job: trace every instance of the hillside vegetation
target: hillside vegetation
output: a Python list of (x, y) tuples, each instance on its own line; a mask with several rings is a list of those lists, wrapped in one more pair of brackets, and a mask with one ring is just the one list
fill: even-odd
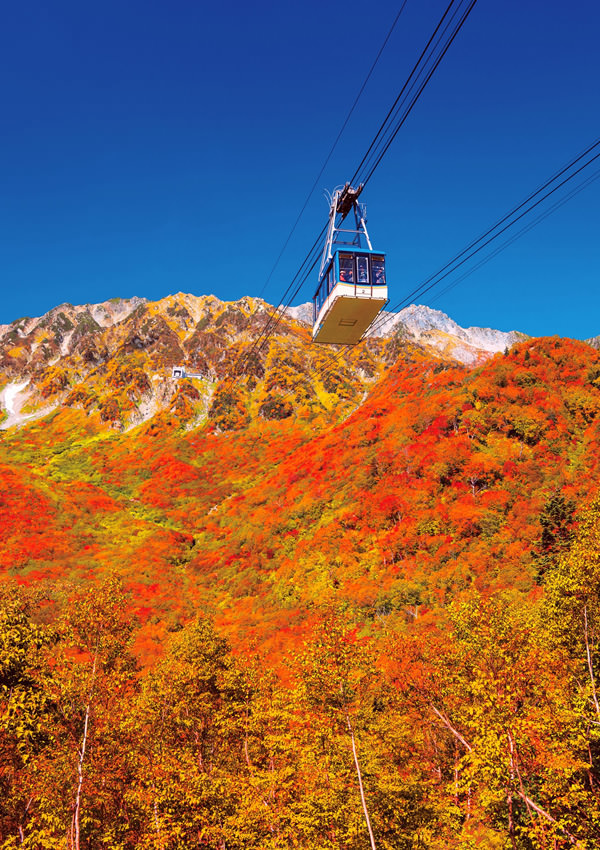
[[(267, 317), (261, 302), (191, 304), (178, 296), (160, 309), (141, 303), (107, 319), (102, 312), (60, 309), (45, 328), (28, 319), (1, 350), (5, 387), (28, 380), (19, 423), (0, 432), (1, 607), (0, 611), (0, 846), (34, 848), (339, 848), (596, 848), (600, 842), (600, 697), (597, 692), (600, 552), (600, 353), (584, 343), (554, 338), (525, 340), (475, 366), (466, 366), (399, 332), (361, 344), (332, 361), (330, 350), (310, 346), (307, 328), (287, 318), (260, 352), (244, 357)], [(172, 382), (169, 368), (180, 361), (206, 377), (193, 382)]]

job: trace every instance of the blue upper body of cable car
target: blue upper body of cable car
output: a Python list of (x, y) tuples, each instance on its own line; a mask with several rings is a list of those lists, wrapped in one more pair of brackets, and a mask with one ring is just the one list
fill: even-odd
[[(313, 342), (329, 344), (354, 344), (360, 341), (376, 317), (388, 302), (385, 262), (385, 254), (373, 249), (366, 227), (365, 207), (357, 202), (362, 186), (354, 189), (347, 183), (343, 188), (336, 190), (332, 195), (327, 235), (319, 275), (319, 283), (313, 299)], [(351, 212), (354, 220), (346, 221)]]

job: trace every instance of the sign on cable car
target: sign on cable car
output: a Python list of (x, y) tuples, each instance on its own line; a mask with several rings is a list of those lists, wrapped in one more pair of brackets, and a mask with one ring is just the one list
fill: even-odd
[[(356, 190), (347, 183), (343, 188), (335, 190), (331, 199), (329, 222), (319, 275), (319, 283), (313, 299), (313, 341), (318, 343), (347, 345), (359, 342), (379, 313), (388, 302), (384, 253), (374, 250), (367, 231), (365, 207), (357, 202), (362, 188), (362, 183)], [(344, 223), (349, 213), (353, 212), (354, 222)]]

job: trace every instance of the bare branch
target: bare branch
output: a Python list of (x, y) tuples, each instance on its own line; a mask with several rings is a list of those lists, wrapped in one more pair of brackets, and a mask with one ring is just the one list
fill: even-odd
[(600, 719), (600, 706), (598, 701), (595, 683), (595, 679), (592, 659), (589, 641), (587, 611), (587, 605), (585, 605), (583, 610), (584, 616), (584, 631), (588, 669), (592, 686), (592, 696), (598, 718)]
[(442, 722), (448, 729), (463, 745), (470, 753), (473, 749), (464, 738), (451, 724), (448, 718), (432, 704), (430, 704), (431, 709)]
[[(571, 843), (576, 847), (583, 849), (583, 845), (563, 826), (544, 809), (533, 801), (524, 791), (520, 775), (517, 767), (517, 772), (520, 782), (521, 790), (517, 791), (518, 796), (524, 801), (527, 807), (532, 809), (539, 815), (559, 828), (568, 838)], [(470, 752), (472, 752), (472, 747), (465, 739), (451, 724), (447, 717), (434, 706), (430, 704), (431, 708), (449, 730), (465, 747)]]

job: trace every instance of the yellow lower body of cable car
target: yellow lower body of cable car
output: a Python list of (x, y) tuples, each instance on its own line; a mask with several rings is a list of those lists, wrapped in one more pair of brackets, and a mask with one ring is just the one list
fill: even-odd
[(358, 343), (387, 302), (387, 286), (366, 286), (338, 283), (329, 295), (321, 308), (313, 329), (313, 342), (328, 344), (350, 345)]

